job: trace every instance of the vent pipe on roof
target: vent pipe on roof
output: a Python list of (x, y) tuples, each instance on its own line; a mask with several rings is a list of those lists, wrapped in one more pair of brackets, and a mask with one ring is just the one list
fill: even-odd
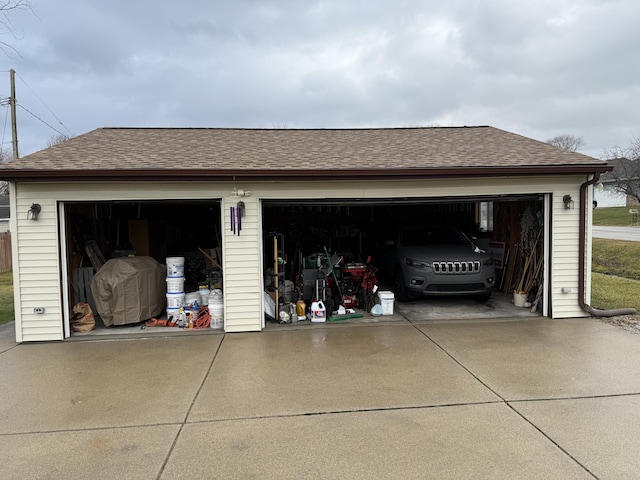
[(579, 234), (579, 305), (583, 311), (597, 317), (610, 317), (622, 315), (636, 315), (636, 310), (632, 308), (626, 308), (606, 310), (598, 309), (587, 304), (585, 300), (586, 292), (585, 283), (586, 251), (586, 243), (587, 195), (587, 188), (591, 185), (595, 184), (599, 179), (601, 173), (597, 172), (592, 179), (583, 183), (580, 188)]

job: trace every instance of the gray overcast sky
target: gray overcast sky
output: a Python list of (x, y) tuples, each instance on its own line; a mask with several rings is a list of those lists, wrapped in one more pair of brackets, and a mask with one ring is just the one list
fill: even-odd
[[(632, 137), (640, 135), (640, 3), (636, 0), (393, 0), (306, 0), (182, 0), (31, 0), (34, 13), (10, 12), (9, 17), (19, 37), (3, 34), (0, 38), (20, 52), (1, 56), (0, 96), (9, 97), (9, 68), (17, 71), (18, 133), (22, 157), (46, 146), (46, 141), (57, 133), (45, 123), (66, 134), (78, 135), (102, 126), (325, 128), (489, 125), (544, 141), (557, 134), (569, 133), (585, 138), (583, 153), (602, 158), (604, 148), (628, 145)], [(6, 106), (2, 144), (10, 149), (10, 131)]]

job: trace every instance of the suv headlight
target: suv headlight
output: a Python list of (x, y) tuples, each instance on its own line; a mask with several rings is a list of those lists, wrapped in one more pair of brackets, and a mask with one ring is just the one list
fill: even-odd
[(431, 267), (430, 263), (422, 261), (414, 260), (406, 257), (405, 261), (406, 265), (416, 268), (422, 268)]
[(482, 263), (483, 266), (490, 266), (494, 264), (493, 259), (491, 258), (484, 260)]

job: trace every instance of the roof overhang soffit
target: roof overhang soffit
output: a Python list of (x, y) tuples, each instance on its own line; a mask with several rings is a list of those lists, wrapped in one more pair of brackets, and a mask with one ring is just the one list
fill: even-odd
[(10, 181), (22, 182), (99, 181), (161, 181), (174, 180), (223, 181), (246, 180), (256, 181), (265, 180), (271, 181), (276, 180), (351, 180), (443, 178), (547, 176), (568, 175), (588, 175), (610, 171), (614, 168), (608, 164), (598, 165), (532, 166), (510, 167), (467, 167), (416, 169), (363, 169), (318, 170), (295, 169), (281, 170), (221, 170), (217, 169), (197, 170), (182, 170), (178, 169), (164, 170), (13, 170), (0, 170), (0, 179)]

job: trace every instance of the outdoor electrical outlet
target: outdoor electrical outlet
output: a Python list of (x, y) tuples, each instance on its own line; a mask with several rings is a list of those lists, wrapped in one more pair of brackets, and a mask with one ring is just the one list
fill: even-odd
[(45, 310), (45, 308), (43, 307), (35, 307), (34, 309), (34, 313), (37, 314), (43, 314)]

